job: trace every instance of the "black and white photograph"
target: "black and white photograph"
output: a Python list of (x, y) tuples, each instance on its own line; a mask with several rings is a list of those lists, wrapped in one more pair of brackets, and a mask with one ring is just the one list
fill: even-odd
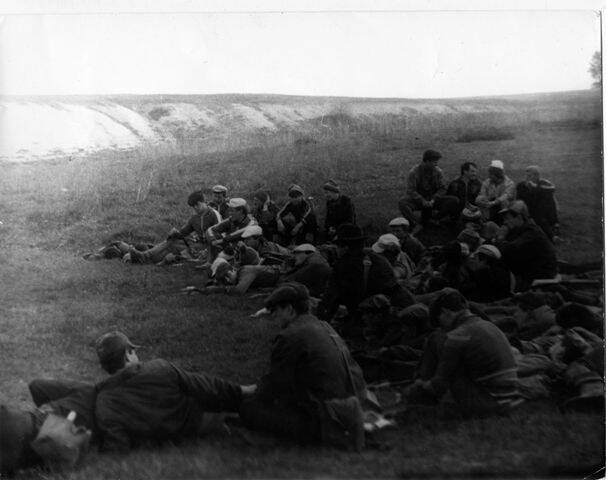
[(51, 480), (249, 478), (537, 478), (596, 479), (605, 478), (603, 124), (602, 43), (604, 6), (597, 2), (515, 2), (358, 0), (225, 2), (188, 0), (10, 2), (0, 9), (0, 478)]

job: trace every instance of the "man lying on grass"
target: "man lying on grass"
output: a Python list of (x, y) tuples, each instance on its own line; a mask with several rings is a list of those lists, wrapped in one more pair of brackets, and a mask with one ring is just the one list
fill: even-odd
[(256, 289), (274, 287), (282, 283), (295, 281), (304, 284), (310, 291), (314, 297), (320, 297), (324, 292), (331, 270), (327, 262), (312, 244), (302, 244), (293, 249), (294, 264), (290, 265), (287, 259), (280, 264), (266, 265), (247, 265), (236, 267), (223, 258), (217, 258), (211, 267), (212, 276), (216, 284), (199, 288), (191, 286), (183, 288), (184, 293), (196, 293), (207, 294), (220, 293), (232, 295), (243, 295), (251, 289)]
[(134, 346), (122, 332), (111, 332), (98, 338), (95, 345), (101, 367), (111, 375), (95, 385), (86, 383), (49, 380), (34, 380), (30, 385), (31, 396), (38, 407), (25, 410), (12, 409), (2, 406), (0, 412), (0, 458), (3, 473), (44, 463), (53, 462), (53, 458), (43, 458), (30, 448), (30, 442), (35, 439), (46, 418), (52, 413), (64, 417), (72, 410), (76, 413), (75, 424), (93, 432), (93, 441), (99, 444), (100, 451), (124, 452), (144, 442), (178, 441), (201, 436), (222, 424), (222, 417), (207, 412), (237, 412), (243, 398), (254, 393), (256, 386), (242, 386), (205, 374), (186, 371), (162, 359), (140, 362)]
[(141, 245), (131, 245), (125, 242), (119, 241), (112, 242), (95, 253), (86, 254), (83, 258), (87, 260), (95, 260), (117, 258), (122, 258), (124, 262), (143, 263), (154, 263), (174, 261), (180, 258), (197, 259), (206, 246), (206, 233), (208, 229), (221, 221), (221, 216), (217, 211), (209, 206), (202, 191), (194, 191), (189, 196), (187, 202), (192, 209), (194, 213), (180, 229), (173, 228), (165, 240), (153, 246)]

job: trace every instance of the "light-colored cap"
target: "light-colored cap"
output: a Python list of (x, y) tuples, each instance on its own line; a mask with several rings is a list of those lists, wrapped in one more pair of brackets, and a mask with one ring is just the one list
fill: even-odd
[(504, 163), (500, 160), (492, 160), (489, 166), (489, 167), (494, 168), (501, 169), (499, 170), (504, 170)]
[(389, 222), (389, 226), (410, 226), (410, 222), (404, 217), (396, 217)]
[(398, 239), (395, 235), (391, 234), (385, 234), (380, 236), (378, 240), (372, 246), (372, 250), (377, 253), (383, 253), (387, 249), (394, 248), (400, 248), (400, 243)]
[(227, 193), (227, 189), (225, 186), (221, 185), (216, 185), (212, 187), (212, 192), (217, 193)]
[(316, 247), (311, 244), (307, 243), (305, 243), (295, 247), (293, 250), (294, 253), (312, 253), (317, 251)]
[(257, 236), (261, 236), (263, 233), (263, 231), (261, 227), (257, 225), (248, 225), (243, 231), (240, 238), (244, 239)]
[(247, 203), (245, 199), (241, 198), (233, 198), (228, 201), (228, 206), (232, 208), (242, 207), (246, 207)]
[(476, 251), (477, 253), (481, 253), (485, 255), (496, 259), (500, 259), (501, 257), (501, 253), (497, 247), (493, 245), (484, 244), (479, 247)]
[(220, 257), (217, 257), (213, 262), (210, 267), (211, 271), (211, 276), (215, 276), (217, 272), (217, 271), (222, 265), (226, 265), (229, 266), (229, 262), (224, 258)]
[(525, 202), (521, 200), (514, 200), (508, 207), (503, 209), (499, 211), (499, 214), (503, 214), (510, 213), (516, 216), (522, 216), (527, 219), (529, 216), (528, 208)]

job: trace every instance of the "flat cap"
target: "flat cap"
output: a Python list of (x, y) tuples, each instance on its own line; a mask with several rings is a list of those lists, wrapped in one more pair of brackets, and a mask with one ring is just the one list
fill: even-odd
[(216, 185), (212, 187), (212, 192), (217, 193), (227, 193), (227, 189), (225, 186), (221, 185)]

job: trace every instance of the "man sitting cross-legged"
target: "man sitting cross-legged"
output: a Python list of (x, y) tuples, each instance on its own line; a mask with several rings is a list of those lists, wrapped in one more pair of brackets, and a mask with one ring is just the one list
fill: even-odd
[(419, 378), (408, 391), (408, 399), (411, 404), (420, 399), (437, 401), (448, 389), (463, 413), (468, 415), (505, 414), (523, 401), (517, 389), (517, 369), (510, 345), (505, 335), (496, 325), (477, 316), (470, 311), (467, 300), (455, 289), (447, 288), (442, 290), (430, 307), (430, 317), (433, 322), (438, 322), (441, 329), (431, 334), (426, 343), (418, 374)]
[(278, 287), (266, 300), (265, 305), (282, 328), (273, 342), (269, 372), (261, 378), (256, 393), (243, 401), (240, 407), (240, 416), (244, 424), (251, 429), (265, 431), (306, 444), (325, 444), (360, 449), (364, 442), (364, 436), (361, 404), (366, 396), (366, 387), (360, 368), (352, 358), (346, 345), (330, 325), (319, 320), (309, 313), (309, 293), (303, 285), (293, 282)]
[[(166, 240), (145, 251), (140, 251), (133, 247), (124, 259), (126, 261), (130, 260), (134, 263), (157, 263), (167, 259), (168, 254), (179, 255), (188, 258), (197, 255), (193, 252), (199, 252), (205, 243), (205, 234), (208, 229), (221, 221), (221, 216), (216, 210), (210, 207), (206, 201), (204, 194), (200, 191), (195, 191), (188, 198), (188, 205), (193, 209), (194, 213), (183, 227), (179, 229), (173, 228), (169, 233)], [(190, 240), (186, 240), (189, 236)]]

